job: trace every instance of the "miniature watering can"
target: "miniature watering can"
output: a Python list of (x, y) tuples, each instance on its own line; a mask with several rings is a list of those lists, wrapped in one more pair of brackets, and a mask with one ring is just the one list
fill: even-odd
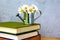
[[(24, 24), (34, 24), (34, 21), (38, 19), (41, 15), (42, 14), (40, 10), (39, 11), (40, 15), (38, 17), (34, 18), (34, 13), (31, 13), (30, 17), (31, 15), (31, 18), (29, 18), (29, 13), (27, 12), (24, 13), (24, 20), (19, 14), (19, 12), (16, 16), (18, 17), (22, 20)], [(31, 23), (29, 21), (30, 19)]]
[(42, 14), (40, 10), (39, 11), (39, 15), (36, 17), (33, 16), (36, 14), (32, 13), (31, 14), (31, 19), (30, 24), (34, 24), (34, 21), (38, 19), (41, 15)]

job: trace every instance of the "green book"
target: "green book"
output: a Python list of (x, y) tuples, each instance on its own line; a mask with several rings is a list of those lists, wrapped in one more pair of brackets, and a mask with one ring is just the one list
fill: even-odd
[(31, 31), (40, 29), (40, 24), (31, 24), (25, 25), (24, 23), (20, 22), (0, 22), (0, 32), (12, 33), (13, 34), (18, 34)]

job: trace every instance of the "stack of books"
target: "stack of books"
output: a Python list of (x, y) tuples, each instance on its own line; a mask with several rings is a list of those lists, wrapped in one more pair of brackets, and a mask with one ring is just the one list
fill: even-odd
[(6, 38), (10, 40), (21, 40), (32, 37), (38, 35), (37, 29), (38, 31), (40, 28), (40, 24), (30, 24), (26, 25), (20, 22), (0, 22), (0, 38)]

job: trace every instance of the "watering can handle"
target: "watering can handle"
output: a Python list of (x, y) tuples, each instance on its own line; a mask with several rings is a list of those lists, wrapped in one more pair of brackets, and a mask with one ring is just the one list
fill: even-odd
[(42, 13), (39, 9), (39, 13), (40, 15), (34, 19), (34, 21), (40, 17)]

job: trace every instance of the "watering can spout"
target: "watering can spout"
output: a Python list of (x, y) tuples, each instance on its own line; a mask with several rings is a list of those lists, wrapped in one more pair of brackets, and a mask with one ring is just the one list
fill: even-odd
[(24, 22), (24, 21), (20, 15), (19, 14), (19, 13), (15, 16), (18, 17)]

